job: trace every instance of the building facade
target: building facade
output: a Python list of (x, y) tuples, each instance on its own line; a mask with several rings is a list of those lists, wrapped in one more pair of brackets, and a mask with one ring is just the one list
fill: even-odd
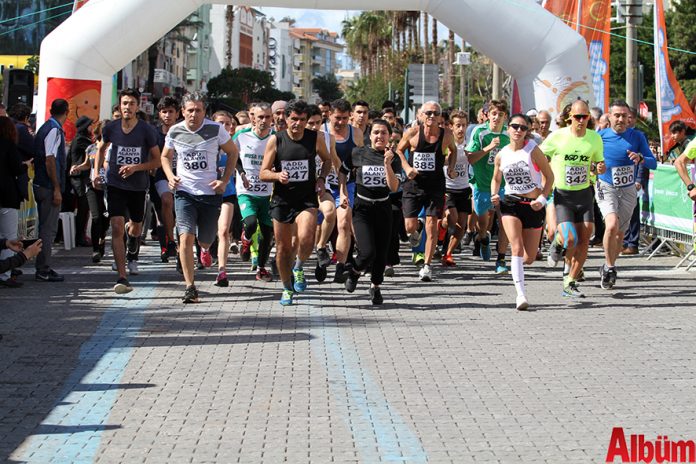
[(271, 34), (271, 24), (263, 13), (253, 8), (245, 6), (219, 5), (212, 5), (209, 16), (211, 25), (210, 45), (211, 51), (208, 60), (208, 66), (210, 77), (214, 77), (227, 67), (233, 68), (248, 67), (265, 71), (269, 71), (269, 51), (268, 46)]
[(330, 74), (335, 74), (338, 70), (339, 65), (336, 56), (343, 51), (343, 45), (338, 42), (338, 34), (324, 29), (316, 28), (290, 28), (290, 36), (293, 41), (293, 93), (298, 97), (314, 103), (318, 98), (313, 90), (312, 83), (313, 78)]

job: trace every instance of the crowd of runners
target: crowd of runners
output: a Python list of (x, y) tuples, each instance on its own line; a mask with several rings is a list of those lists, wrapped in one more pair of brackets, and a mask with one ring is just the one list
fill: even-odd
[(281, 305), (292, 305), (294, 297), (308, 289), (307, 268), (319, 283), (327, 279), (334, 265), (332, 280), (352, 293), (369, 274), (369, 299), (375, 306), (383, 303), (381, 287), (385, 277), (395, 277), (401, 248), (411, 248), (413, 262), (420, 267), (417, 276), (400, 275), (400, 279), (434, 280), (433, 267), (440, 262), (439, 278), (447, 279), (446, 268), (456, 266), (455, 255), (468, 247), (484, 263), (481, 271), (512, 275), (518, 310), (528, 309), (523, 268), (548, 255), (546, 266), (564, 268), (558, 289), (567, 298), (584, 298), (578, 284), (585, 279), (585, 263), (598, 209), (605, 225), (602, 241), (605, 255), (597, 283), (608, 290), (617, 282), (616, 262), (637, 201), (638, 178), (643, 169), (656, 169), (656, 160), (643, 133), (633, 128), (635, 115), (625, 101), (613, 101), (604, 123), (596, 120), (586, 102), (577, 99), (557, 118), (558, 128), (550, 132), (551, 116), (546, 112), (511, 115), (505, 100), (488, 101), (473, 124), (463, 111), (444, 111), (436, 101), (421, 105), (415, 121), (405, 124), (390, 101), (377, 111), (361, 100), (351, 103), (343, 99), (312, 105), (301, 100), (252, 103), (247, 110), (234, 115), (222, 110), (209, 115), (203, 95), (187, 94), (180, 102), (169, 96), (159, 101), (156, 125), (147, 122), (140, 112), (138, 91), (122, 90), (112, 121), (96, 124), (96, 144), (86, 148), (85, 170), (89, 170), (95, 263), (102, 259), (107, 228), (111, 228), (114, 268), (118, 275), (114, 290), (119, 295), (133, 290), (129, 277), (138, 274), (138, 255), (148, 208), (154, 206), (163, 263), (174, 258), (185, 283), (183, 303), (199, 302), (195, 269), (217, 266), (216, 286), (230, 286), (226, 268), (231, 250), (249, 263), (259, 282), (281, 281)]

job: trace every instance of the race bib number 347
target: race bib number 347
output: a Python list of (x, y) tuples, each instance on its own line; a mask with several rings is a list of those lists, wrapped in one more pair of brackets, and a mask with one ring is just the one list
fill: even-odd
[(131, 147), (119, 146), (117, 149), (117, 165), (133, 165), (141, 163), (141, 147)]
[(289, 182), (304, 182), (309, 180), (309, 160), (281, 160), (281, 166), (282, 170), (288, 172), (289, 178)]
[(435, 153), (414, 152), (413, 161), (413, 167), (419, 171), (435, 171)]

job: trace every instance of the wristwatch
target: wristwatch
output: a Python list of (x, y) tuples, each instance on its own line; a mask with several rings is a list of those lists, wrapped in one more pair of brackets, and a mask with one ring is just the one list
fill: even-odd
[(694, 183), (690, 183), (692, 184), (688, 184), (686, 188), (687, 188), (688, 191), (692, 191), (696, 186)]

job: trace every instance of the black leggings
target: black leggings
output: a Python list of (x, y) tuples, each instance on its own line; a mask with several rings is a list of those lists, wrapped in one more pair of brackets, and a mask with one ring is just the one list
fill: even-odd
[(93, 251), (100, 251), (100, 243), (105, 239), (110, 223), (109, 219), (106, 212), (106, 207), (104, 199), (104, 190), (96, 190), (90, 187), (86, 188), (86, 196), (92, 221), (91, 224), (91, 235)]
[(380, 285), (383, 281), (384, 272), (387, 254), (391, 238), (392, 222), (391, 201), (372, 203), (357, 198), (353, 211), (353, 224), (358, 252), (354, 266), (357, 271), (363, 271), (371, 265), (371, 282), (376, 285)]
[(257, 229), (257, 226), (260, 226), (260, 232), (258, 245), (259, 247), (258, 264), (259, 268), (265, 268), (269, 257), (272, 246), (273, 232), (273, 227), (263, 224), (258, 224), (257, 216), (253, 215), (245, 218), (242, 222), (242, 227), (246, 238), (250, 241)]

